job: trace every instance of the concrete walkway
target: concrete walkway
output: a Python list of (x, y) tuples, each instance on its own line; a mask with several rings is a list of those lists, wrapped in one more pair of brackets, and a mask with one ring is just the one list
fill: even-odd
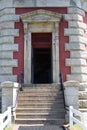
[(63, 130), (63, 129), (56, 125), (44, 125), (46, 126), (42, 125), (14, 125), (13, 130)]

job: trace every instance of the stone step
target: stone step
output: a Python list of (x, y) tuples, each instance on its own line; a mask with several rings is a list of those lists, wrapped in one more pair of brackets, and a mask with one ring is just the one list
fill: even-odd
[(24, 89), (25, 87), (26, 89), (29, 88), (60, 88), (60, 83), (54, 83), (50, 84), (24, 84), (22, 85)]
[(44, 96), (62, 96), (62, 92), (49, 92), (45, 91), (47, 92), (31, 92), (33, 93), (29, 92), (21, 92), (19, 93), (19, 97), (24, 96), (22, 97), (30, 96), (28, 97), (33, 96), (31, 97), (36, 96), (38, 96), (36, 97), (41, 96), (41, 97)]
[(87, 114), (87, 108), (80, 108), (79, 111), (84, 112), (86, 112)]
[(87, 100), (79, 100), (79, 108), (87, 108)]
[(79, 91), (87, 91), (87, 83), (81, 83), (79, 87)]
[(28, 113), (32, 112), (31, 113), (33, 112), (34, 113), (43, 112), (41, 113), (46, 112), (55, 112), (53, 113), (58, 112), (64, 111), (64, 109), (60, 108), (62, 109), (54, 108), (27, 108), (23, 107), (25, 108), (18, 108), (16, 109), (16, 113), (20, 113), (18, 112), (24, 113), (28, 112)]
[(19, 97), (18, 99), (19, 103), (21, 101), (25, 101), (23, 102), (28, 101), (52, 101), (57, 100), (62, 101), (63, 100), (62, 97), (58, 97), (58, 96), (55, 97), (51, 96), (53, 97), (47, 96), (48, 97), (43, 96), (45, 97), (41, 97), (37, 96), (39, 97)]
[(34, 119), (36, 118), (32, 119), (31, 118), (29, 119), (30, 118), (26, 119), (16, 118), (15, 123), (18, 124), (46, 124), (44, 125), (48, 124), (52, 124), (50, 125), (54, 124), (59, 125), (65, 124), (65, 120), (64, 119), (60, 119), (50, 118), (49, 119), (43, 118), (38, 118)]
[(79, 91), (79, 99), (87, 99), (87, 91)]
[(62, 102), (58, 104), (54, 103), (36, 103), (38, 104), (32, 103), (18, 103), (18, 106), (16, 107), (21, 108), (19, 107), (23, 108), (25, 107), (26, 108), (64, 108), (64, 106), (63, 102)]
[[(25, 124), (27, 122), (29, 123), (33, 121), (34, 122), (47, 122), (47, 121), (59, 123), (59, 119), (65, 119), (65, 112), (64, 108), (62, 92), (60, 90), (60, 86), (58, 85), (48, 85), (42, 84), (42, 86), (41, 84), (39, 88), (38, 85), (34, 85), (33, 87), (31, 86), (23, 88), (23, 91), (20, 92), (18, 98), (18, 103), (16, 111), (16, 120), (17, 124), (19, 121), (21, 124), (23, 120)], [(41, 120), (38, 120), (39, 119)]]
[(45, 93), (52, 94), (62, 94), (62, 91), (57, 89), (51, 89), (53, 90), (49, 89), (29, 89), (21, 91), (20, 91), (19, 95), (26, 94), (33, 94), (31, 93), (36, 94), (34, 93), (39, 94), (47, 94)]
[(18, 100), (18, 103), (31, 103), (32, 105), (32, 103), (36, 104), (40, 103), (38, 104), (46, 103), (50, 103), (54, 104), (54, 103), (58, 104), (63, 103), (63, 99), (57, 100), (53, 99), (52, 101), (52, 99), (48, 100), (44, 99), (45, 100), (39, 99), (31, 99), (27, 100)]
[(56, 118), (54, 119), (61, 118), (65, 118), (65, 112), (63, 111), (64, 112), (59, 112), (55, 113), (57, 112), (53, 113), (16, 113), (16, 118), (24, 118), (28, 119), (29, 118), (34, 118), (32, 119), (37, 118)]

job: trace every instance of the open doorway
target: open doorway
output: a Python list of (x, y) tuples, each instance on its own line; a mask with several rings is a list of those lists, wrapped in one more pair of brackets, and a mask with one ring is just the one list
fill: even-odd
[(52, 73), (51, 70), (52, 72), (51, 61), (51, 48), (42, 48), (44, 49), (40, 48), (42, 49), (38, 48), (40, 49), (33, 49), (33, 83), (51, 83), (52, 81), (51, 77)]
[(44, 33), (40, 33), (37, 35), (38, 34), (33, 34), (33, 39), (35, 39), (31, 41), (33, 41), (32, 44), (32, 83), (45, 83), (43, 84), (48, 83), (52, 83), (52, 51), (51, 51), (52, 49), (51, 38), (52, 40), (51, 33), (46, 33), (48, 34)]

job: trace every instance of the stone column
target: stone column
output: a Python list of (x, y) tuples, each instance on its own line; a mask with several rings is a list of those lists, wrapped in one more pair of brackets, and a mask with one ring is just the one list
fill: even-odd
[(78, 98), (79, 94), (78, 96), (79, 92), (78, 94), (79, 90), (79, 85), (81, 84), (77, 81), (71, 80), (72, 81), (68, 81), (64, 82), (64, 86), (65, 88), (64, 92), (65, 96), (65, 102), (66, 106), (73, 106), (74, 108), (78, 109)]
[[(64, 92), (65, 98), (65, 103), (67, 107), (66, 108), (68, 108), (70, 106), (72, 106), (76, 109), (78, 109), (79, 105), (79, 87), (80, 83), (78, 81), (72, 80), (70, 81), (68, 81), (64, 82), (64, 86), (65, 88)], [(66, 113), (65, 118), (67, 124), (69, 121), (69, 111), (66, 110)]]
[(52, 61), (53, 65), (53, 81), (54, 83), (58, 83), (59, 81), (59, 36), (58, 38), (59, 31), (58, 33), (59, 28), (59, 24), (60, 23), (56, 22), (54, 24), (54, 30), (52, 34), (52, 56), (53, 60), (52, 58), (53, 62)]
[(25, 38), (24, 43), (24, 83), (29, 84), (27, 83), (31, 83), (31, 33), (32, 32), (28, 31), (28, 24), (26, 23), (24, 23), (24, 33), (25, 31), (24, 40)]
[(8, 109), (6, 108), (10, 106), (15, 107), (15, 104), (17, 96), (19, 84), (15, 82), (6, 81), (2, 83), (1, 82), (2, 92), (2, 112), (6, 111)]

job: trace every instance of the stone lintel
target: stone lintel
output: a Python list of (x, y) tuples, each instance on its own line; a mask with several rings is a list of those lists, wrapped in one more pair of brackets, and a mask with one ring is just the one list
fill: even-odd
[(27, 13), (21, 15), (21, 18), (24, 23), (37, 22), (49, 22), (47, 21), (52, 22), (59, 22), (62, 16), (61, 14), (55, 12), (49, 11), (42, 9), (38, 9), (40, 10), (34, 11)]

